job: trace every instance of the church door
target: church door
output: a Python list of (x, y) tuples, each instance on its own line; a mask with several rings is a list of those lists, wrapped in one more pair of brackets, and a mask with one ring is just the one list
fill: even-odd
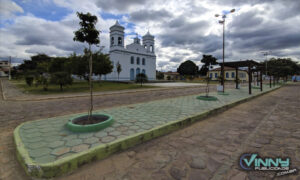
[(132, 69), (134, 68), (130, 69), (130, 79), (131, 81), (135, 80), (134, 69)]

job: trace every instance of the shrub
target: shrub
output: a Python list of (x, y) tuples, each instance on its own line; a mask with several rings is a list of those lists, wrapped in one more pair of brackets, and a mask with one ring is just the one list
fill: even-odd
[(142, 87), (142, 84), (148, 81), (147, 75), (143, 73), (140, 73), (136, 75), (136, 81), (135, 79), (136, 82), (141, 84)]
[(28, 77), (25, 77), (26, 84), (29, 86), (32, 86), (34, 78), (35, 77), (30, 76), (26, 76)]

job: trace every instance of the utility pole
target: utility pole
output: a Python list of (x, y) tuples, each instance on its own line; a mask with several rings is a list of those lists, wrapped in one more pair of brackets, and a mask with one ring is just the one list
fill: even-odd
[(11, 80), (11, 56), (9, 56), (9, 80)]
[(263, 54), (266, 58), (266, 63), (265, 61), (266, 67), (265, 66), (266, 76), (269, 76), (270, 84), (270, 89), (271, 87), (271, 77), (272, 76), (268, 75), (268, 65), (267, 67), (268, 56), (270, 53), (270, 51), (261, 52), (263, 53)]

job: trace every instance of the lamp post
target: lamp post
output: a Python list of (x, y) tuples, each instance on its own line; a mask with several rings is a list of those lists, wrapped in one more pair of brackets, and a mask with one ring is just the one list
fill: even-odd
[(214, 16), (217, 17), (222, 16), (222, 20), (219, 20), (219, 23), (223, 25), (223, 62), (221, 68), (222, 79), (221, 80), (221, 84), (223, 88), (223, 94), (224, 92), (225, 87), (224, 78), (224, 67), (225, 51), (225, 23), (226, 15), (230, 13), (234, 13), (235, 11), (235, 9), (232, 9), (229, 13), (225, 13), (221, 15), (217, 14)]

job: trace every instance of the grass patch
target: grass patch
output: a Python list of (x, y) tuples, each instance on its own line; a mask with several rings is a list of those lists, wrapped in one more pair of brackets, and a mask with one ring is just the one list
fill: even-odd
[[(63, 91), (60, 91), (60, 87), (58, 85), (50, 84), (48, 87), (48, 91), (44, 91), (42, 86), (40, 86), (36, 87), (35, 85), (29, 86), (23, 81), (19, 80), (10, 81), (13, 83), (19, 88), (20, 88), (22, 92), (32, 94), (39, 94), (44, 95), (53, 94), (74, 93), (78, 93), (89, 92), (89, 86), (88, 82), (84, 81), (80, 81), (80, 82), (76, 81), (71, 85), (65, 86), (63, 87)], [(135, 89), (154, 88), (158, 88), (154, 86), (143, 85), (141, 88), (140, 84), (129, 84), (113, 82), (108, 82), (104, 81), (98, 82), (100, 81), (97, 81), (93, 82), (93, 91), (96, 92), (114, 91), (123, 90)]]

